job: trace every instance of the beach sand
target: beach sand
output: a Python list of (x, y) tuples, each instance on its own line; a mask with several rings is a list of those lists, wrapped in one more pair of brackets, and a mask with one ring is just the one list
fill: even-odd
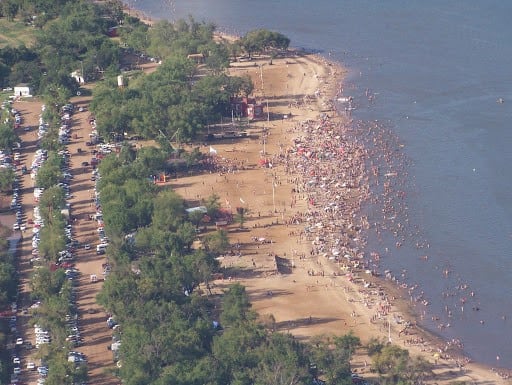
[[(219, 195), (223, 208), (236, 212), (236, 207), (243, 207), (249, 210), (243, 232), (235, 222), (229, 226), (229, 235), (233, 251), (221, 259), (227, 273), (223, 279), (214, 282), (215, 290), (219, 291), (236, 281), (246, 286), (254, 308), (264, 322), (283, 332), (288, 332), (303, 340), (320, 335), (342, 335), (351, 331), (365, 344), (372, 338), (380, 338), (408, 349), (412, 355), (421, 355), (434, 364), (436, 376), (431, 382), (446, 384), (456, 380), (471, 383), (508, 383), (489, 368), (468, 362), (454, 344), (448, 344), (416, 327), (415, 311), (392, 282), (374, 277), (360, 268), (344, 269), (345, 261), (329, 260), (323, 253), (311, 254), (316, 236), (304, 234), (305, 223), (294, 224), (289, 222), (308, 211), (321, 211), (321, 207), (310, 206), (305, 193), (293, 192), (300, 176), (286, 169), (287, 162), (280, 158), (292, 144), (292, 139), (303, 135), (298, 127), (308, 121), (308, 127), (317, 124), (321, 115), (330, 117), (329, 121), (343, 133), (350, 131), (350, 115), (337, 116), (331, 108), (331, 102), (340, 92), (344, 69), (315, 55), (293, 56), (273, 60), (271, 66), (268, 58), (257, 58), (251, 62), (233, 63), (229, 71), (233, 75), (251, 75), (255, 85), (255, 95), (266, 105), (268, 100), (270, 119), (254, 123), (247, 130), (251, 137), (213, 142), (201, 149), (207, 153), (209, 145), (217, 153), (215, 158), (224, 171), (205, 175), (181, 176), (169, 184), (193, 206), (213, 193)], [(358, 215), (358, 208), (368, 195), (365, 173), (351, 178), (359, 183), (341, 196), (345, 209), (339, 214), (347, 216), (344, 229), (333, 229), (334, 233), (365, 222)], [(362, 348), (355, 356), (352, 362), (353, 369), (365, 377), (376, 379), (375, 374), (370, 372), (371, 362)], [(352, 157), (351, 166), (364, 162), (365, 150), (346, 144), (346, 148), (354, 150), (346, 155)], [(262, 158), (274, 163), (272, 168), (260, 166)], [(361, 230), (351, 236), (364, 238)], [(352, 256), (359, 252), (355, 246)]]

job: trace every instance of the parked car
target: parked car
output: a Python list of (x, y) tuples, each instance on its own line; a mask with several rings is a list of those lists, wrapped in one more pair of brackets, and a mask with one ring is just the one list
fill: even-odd
[(37, 369), (38, 373), (43, 376), (46, 376), (48, 373), (48, 367), (44, 366), (39, 366)]

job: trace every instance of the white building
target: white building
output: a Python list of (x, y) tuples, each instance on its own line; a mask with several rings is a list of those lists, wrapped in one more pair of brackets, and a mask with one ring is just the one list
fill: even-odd
[(80, 84), (85, 84), (85, 80), (81, 70), (75, 70), (77, 71), (73, 71), (70, 75)]
[(31, 94), (30, 86), (29, 88), (28, 84), (20, 84), (14, 87), (14, 96), (17, 97), (29, 97), (33, 96)]

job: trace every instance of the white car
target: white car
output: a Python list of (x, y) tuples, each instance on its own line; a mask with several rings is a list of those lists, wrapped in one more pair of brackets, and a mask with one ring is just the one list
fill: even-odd
[(30, 370), (35, 370), (36, 368), (36, 366), (34, 362), (28, 362), (26, 366), (27, 369)]
[(23, 341), (24, 342), (22, 338), (20, 337), (16, 339), (16, 345), (21, 346), (19, 345), (23, 345)]
[(43, 376), (46, 376), (48, 373), (48, 368), (45, 366), (39, 366), (37, 369), (38, 373)]

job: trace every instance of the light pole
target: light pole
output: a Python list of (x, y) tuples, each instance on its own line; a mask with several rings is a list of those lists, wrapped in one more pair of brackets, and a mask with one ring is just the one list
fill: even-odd
[(269, 107), (268, 98), (266, 98), (266, 102), (267, 114), (267, 123), (270, 128), (270, 118)]
[(390, 323), (389, 318), (387, 319), (388, 323), (388, 342), (391, 343), (392, 343), (391, 334), (391, 321)]
[(263, 74), (262, 67), (263, 69), (263, 64), (261, 64), (259, 65), (260, 71), (261, 87), (262, 96), (264, 93), (264, 89)]
[(272, 181), (272, 191), (273, 207), (274, 213), (276, 213), (275, 196), (275, 176), (273, 176)]

